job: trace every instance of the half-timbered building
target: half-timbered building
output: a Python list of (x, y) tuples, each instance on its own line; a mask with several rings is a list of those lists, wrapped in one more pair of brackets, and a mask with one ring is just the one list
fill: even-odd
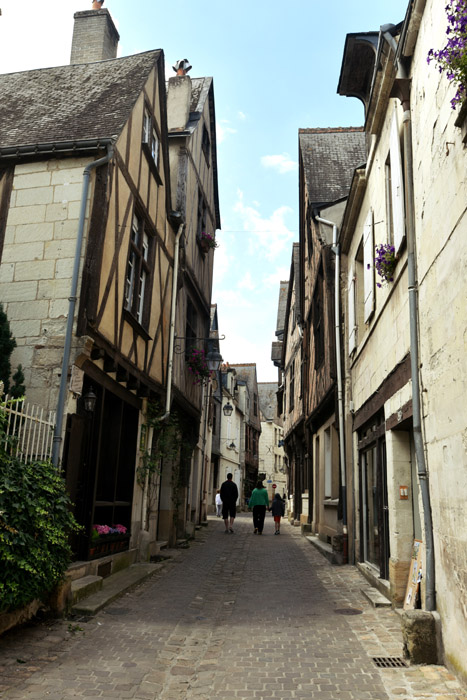
[[(156, 524), (147, 517), (148, 488), (138, 475), (150, 438), (143, 426), (147, 399), (163, 403), (166, 393), (174, 248), (180, 217), (171, 218), (171, 206), (164, 63), (162, 50), (116, 59), (116, 42), (106, 60), (86, 59), (86, 52), (75, 56), (73, 65), (0, 75), (2, 99), (0, 109), (0, 296), (17, 341), (16, 360), (23, 364), (28, 399), (46, 408), (60, 407), (55, 438), (55, 457), (62, 465), (82, 530), (75, 543), (75, 555), (82, 560), (105, 554), (92, 537), (94, 525), (124, 526), (111, 551), (128, 548), (136, 554), (141, 541), (156, 540)], [(75, 31), (84, 16), (101, 21), (101, 34), (118, 36), (107, 9), (75, 14)]]
[(308, 511), (301, 514), (301, 523), (317, 537), (316, 543), (331, 560), (341, 563), (347, 559), (348, 512), (346, 494), (346, 461), (344, 455), (344, 430), (342, 389), (343, 363), (341, 349), (340, 303), (337, 296), (341, 271), (337, 238), (354, 169), (366, 160), (365, 139), (363, 128), (344, 128), (299, 129), (300, 235), (300, 270), (304, 357), (303, 394), (306, 452), (303, 466), (305, 471), (302, 481), (307, 491), (302, 500)]

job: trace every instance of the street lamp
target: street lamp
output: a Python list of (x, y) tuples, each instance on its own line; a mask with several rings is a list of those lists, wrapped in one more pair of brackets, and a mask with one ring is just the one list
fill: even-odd
[(97, 398), (96, 394), (95, 394), (92, 386), (91, 385), (88, 391), (83, 398), (85, 411), (89, 413), (93, 413), (95, 409)]
[(212, 350), (207, 353), (206, 358), (209, 371), (214, 372), (218, 371), (223, 359), (220, 353), (216, 350)]
[(224, 405), (223, 410), (224, 415), (227, 417), (231, 416), (233, 412), (233, 407), (228, 401), (228, 403)]

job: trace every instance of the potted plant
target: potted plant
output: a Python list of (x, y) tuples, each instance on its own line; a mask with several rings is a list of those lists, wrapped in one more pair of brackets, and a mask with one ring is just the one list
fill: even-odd
[(201, 383), (206, 379), (210, 379), (211, 373), (208, 367), (205, 353), (203, 349), (192, 347), (188, 354), (187, 361), (188, 369), (193, 376), (194, 383), (197, 384)]
[(374, 260), (375, 262), (376, 271), (382, 280), (382, 282), (377, 282), (377, 286), (381, 288), (383, 284), (394, 281), (394, 274), (398, 259), (396, 255), (394, 246), (390, 244), (381, 244), (376, 246), (375, 250), (376, 256)]
[(437, 62), (440, 73), (445, 72), (448, 80), (453, 82), (457, 87), (456, 93), (450, 104), (453, 109), (464, 102), (467, 94), (467, 0), (449, 0), (446, 9), (448, 24), (446, 32), (448, 40), (444, 48), (438, 50), (430, 49), (427, 58), (428, 65), (433, 59)]
[(208, 252), (210, 249), (214, 249), (218, 247), (218, 244), (215, 239), (215, 236), (203, 231), (199, 236), (198, 241), (201, 248), (204, 253)]

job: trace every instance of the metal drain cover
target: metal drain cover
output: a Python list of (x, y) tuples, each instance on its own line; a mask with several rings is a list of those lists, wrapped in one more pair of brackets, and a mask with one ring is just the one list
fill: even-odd
[(406, 668), (407, 664), (402, 658), (398, 657), (373, 657), (373, 661), (378, 668)]
[(363, 611), (359, 609), (349, 608), (344, 608), (342, 609), (337, 609), (333, 611), (337, 614), (344, 615), (356, 615), (361, 614), (364, 612)]

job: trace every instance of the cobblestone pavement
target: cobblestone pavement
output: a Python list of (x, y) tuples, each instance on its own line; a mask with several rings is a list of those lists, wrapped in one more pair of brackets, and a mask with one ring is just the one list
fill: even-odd
[[(262, 536), (252, 535), (251, 515), (243, 514), (235, 522), (235, 535), (224, 535), (222, 521), (213, 517), (188, 550), (177, 550), (167, 567), (88, 621), (78, 620), (35, 623), (0, 637), (0, 698), (63, 700), (76, 697), (148, 700), (213, 700), (274, 699), (365, 700), (408, 699), (467, 700), (467, 690), (442, 666), (430, 666), (378, 669), (371, 657), (401, 657), (402, 645), (399, 618), (391, 609), (373, 609), (360, 592), (367, 584), (354, 567), (334, 567), (293, 527), (284, 522), (280, 536), (273, 536), (273, 520), (269, 516)], [(337, 612), (350, 609), (363, 612), (350, 615)]]

